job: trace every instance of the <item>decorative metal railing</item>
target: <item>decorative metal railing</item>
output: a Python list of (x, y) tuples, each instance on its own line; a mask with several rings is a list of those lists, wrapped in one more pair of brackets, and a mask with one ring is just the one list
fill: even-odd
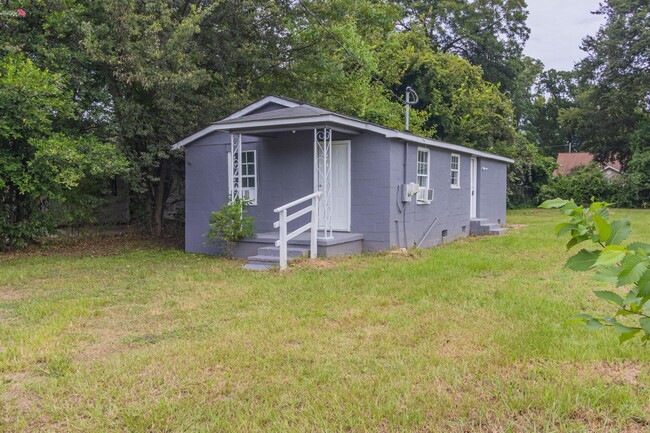
[(315, 190), (322, 192), (319, 208), (319, 216), (324, 238), (332, 238), (333, 234), (332, 229), (332, 132), (331, 128), (324, 128), (322, 129), (314, 129), (314, 178)]
[[(279, 214), (279, 221), (274, 223), (274, 228), (279, 228), (279, 240), (275, 241), (275, 246), (280, 248), (280, 269), (283, 270), (287, 268), (288, 256), (288, 242), (304, 232), (310, 230), (310, 258), (317, 258), (317, 239), (319, 206), (319, 202), (322, 192), (318, 191), (275, 209), (274, 212)], [(311, 213), (311, 218), (310, 222), (289, 233), (287, 227), (288, 223), (300, 217)], [(288, 214), (288, 209), (311, 200), (310, 205), (297, 211), (292, 214)]]
[(243, 198), (242, 189), (242, 172), (241, 168), (242, 160), (242, 134), (231, 134), (231, 156), (232, 160), (231, 171), (229, 174), (229, 178), (231, 195), (230, 199), (233, 203), (238, 199)]

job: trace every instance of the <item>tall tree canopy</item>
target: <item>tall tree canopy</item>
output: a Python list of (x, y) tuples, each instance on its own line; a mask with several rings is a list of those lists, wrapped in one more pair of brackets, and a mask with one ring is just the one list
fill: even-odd
[(27, 242), (49, 233), (58, 223), (56, 209), (70, 198), (70, 193), (84, 183), (108, 178), (122, 171), (126, 163), (113, 145), (101, 142), (91, 135), (70, 135), (63, 126), (75, 111), (72, 94), (62, 89), (62, 76), (38, 68), (32, 61), (21, 55), (14, 54), (0, 58), (0, 127), (0, 248), (23, 245)]
[(528, 146), (516, 128), (530, 110), (530, 89), (540, 64), (521, 55), (528, 33), (524, 0), (425, 1), (325, 0), (65, 0), (51, 2), (6, 0), (7, 8), (25, 8), (27, 17), (0, 21), (0, 55), (5, 56), (21, 55), (37, 70), (53, 76), (58, 90), (69, 99), (65, 117), (59, 111), (50, 131), (40, 136), (55, 148), (60, 133), (74, 140), (92, 134), (100, 143), (113, 143), (128, 160), (128, 169), (122, 176), (129, 180), (133, 208), (153, 233), (161, 234), (164, 205), (183, 160), (170, 152), (172, 144), (209, 123), (267, 94), (283, 94), (402, 130), (404, 119), (403, 93), (407, 85), (415, 87), (422, 100), (412, 111), (411, 128), (414, 132), (475, 147), (514, 155)]
[(595, 36), (584, 38), (583, 49), (589, 54), (579, 65), (577, 70), (582, 86), (576, 97), (576, 107), (567, 116), (567, 125), (573, 129), (585, 148), (594, 153), (602, 160), (618, 158), (626, 165), (632, 157), (635, 143), (647, 145), (650, 137), (645, 135), (650, 117), (650, 3), (644, 0), (610, 0), (602, 4), (596, 13), (605, 16), (606, 21)]

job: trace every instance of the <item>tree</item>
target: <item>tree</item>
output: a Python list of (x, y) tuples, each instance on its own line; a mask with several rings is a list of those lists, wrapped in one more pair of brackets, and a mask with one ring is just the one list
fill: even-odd
[(482, 76), (481, 69), (454, 55), (427, 52), (419, 53), (412, 66), (406, 81), (412, 82), (421, 97), (421, 106), (428, 116), (426, 126), (433, 131), (438, 138), (479, 149), (496, 151), (514, 145), (516, 133), (512, 105), (496, 86), (485, 81)]
[(504, 155), (513, 159), (514, 163), (508, 166), (507, 181), (507, 199), (509, 208), (527, 207), (539, 204), (539, 195), (543, 191), (545, 186), (552, 180), (552, 173), (556, 166), (555, 159), (541, 154), (538, 147), (519, 134), (515, 145), (507, 149)]
[[(404, 73), (412, 61), (413, 52), (423, 45), (415, 34), (400, 34), (395, 31), (395, 23), (400, 17), (400, 8), (388, 2), (331, 0), (314, 2), (303, 0), (296, 5), (289, 30), (291, 47), (284, 74), (279, 76), (275, 87), (284, 89), (287, 95), (331, 109), (398, 129), (404, 129), (404, 107), (400, 97), (393, 89), (401, 85)], [(427, 134), (422, 127), (422, 113), (412, 110), (412, 130)]]
[(522, 85), (526, 78), (529, 59), (523, 56), (523, 48), (530, 31), (526, 25), (527, 12), (525, 0), (401, 0), (404, 10), (404, 17), (401, 23), (403, 28), (410, 29), (422, 25), (434, 51), (455, 54), (482, 68), (484, 80), (497, 85), (501, 91), (509, 97), (519, 112), (519, 104), (529, 94), (529, 86)]
[(75, 112), (72, 95), (61, 89), (62, 76), (37, 68), (32, 61), (20, 55), (11, 55), (0, 58), (0, 112), (4, 113), (0, 120), (0, 249), (8, 247), (21, 246), (51, 232), (59, 221), (54, 211), (58, 204), (65, 203), (82, 183), (106, 179), (124, 170), (126, 164), (113, 145), (99, 141), (93, 135), (69, 136), (58, 127)]
[(153, 234), (161, 235), (164, 205), (172, 186), (172, 165), (178, 162), (170, 153), (171, 144), (258, 97), (272, 86), (270, 80), (284, 56), (282, 2), (244, 0), (234, 1), (105, 0), (92, 5), (87, 22), (83, 23), (83, 48), (95, 63), (96, 70), (102, 75), (111, 98), (111, 122), (114, 126), (117, 141), (134, 168), (129, 179), (132, 191), (139, 197)]
[(633, 135), (639, 134), (640, 126), (646, 124), (650, 117), (650, 44), (650, 3), (644, 0), (608, 0), (595, 13), (606, 17), (606, 22), (593, 37), (588, 37), (583, 40), (583, 49), (589, 55), (578, 65), (577, 72), (584, 85), (576, 98), (576, 107), (567, 119), (566, 124), (572, 129), (586, 149), (595, 154), (599, 161), (618, 159), (626, 166), (632, 157), (633, 151), (631, 146)]
[(571, 112), (571, 108), (575, 107), (574, 97), (577, 89), (573, 72), (559, 71), (552, 69), (540, 73), (537, 79), (532, 101), (521, 125), (521, 129), (528, 139), (536, 144), (545, 155), (554, 156), (560, 152), (579, 151), (579, 143), (572, 131), (567, 126)]

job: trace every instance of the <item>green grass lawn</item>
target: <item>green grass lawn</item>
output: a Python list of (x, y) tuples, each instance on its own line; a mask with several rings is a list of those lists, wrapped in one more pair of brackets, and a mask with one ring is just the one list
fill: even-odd
[[(650, 350), (635, 342), (619, 345), (611, 330), (588, 332), (583, 325), (565, 323), (574, 313), (611, 311), (590, 292), (606, 285), (592, 281), (588, 275), (562, 270), (566, 257), (562, 242), (552, 239), (553, 228), (560, 218), (557, 212), (512, 211), (508, 223), (517, 225), (502, 237), (468, 239), (407, 255), (385, 254), (301, 263), (286, 272), (245, 272), (240, 263), (136, 242), (60, 253), (0, 255), (0, 431), (246, 431), (521, 432), (528, 431), (641, 432), (650, 430)], [(631, 216), (635, 239), (650, 239), (650, 211), (616, 211), (615, 217)]]

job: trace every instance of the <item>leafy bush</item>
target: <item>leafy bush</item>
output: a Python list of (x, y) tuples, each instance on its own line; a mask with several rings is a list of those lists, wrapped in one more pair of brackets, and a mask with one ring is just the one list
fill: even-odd
[(220, 244), (224, 246), (224, 251), (229, 257), (233, 256), (234, 250), (238, 241), (244, 238), (255, 236), (254, 225), (254, 218), (246, 213), (247, 200), (238, 198), (233, 201), (225, 204), (216, 212), (212, 213), (209, 219), (209, 231), (205, 234), (210, 243)]
[(618, 206), (625, 206), (618, 199), (618, 190), (617, 186), (620, 180), (612, 180), (605, 178), (599, 167), (593, 163), (588, 165), (579, 167), (572, 171), (569, 176), (559, 175), (553, 178), (545, 185), (541, 187), (539, 195), (540, 201), (548, 200), (558, 197), (572, 197), (575, 202), (580, 205), (589, 205), (592, 200), (614, 203)]
[(534, 206), (540, 203), (537, 197), (544, 186), (552, 177), (552, 173), (555, 167), (555, 159), (541, 155), (537, 147), (531, 143), (521, 139), (517, 146), (509, 151), (504, 151), (496, 150), (500, 153), (514, 159), (514, 163), (508, 166), (508, 182), (507, 186), (508, 204), (508, 208), (517, 208)]
[(597, 249), (583, 249), (568, 259), (565, 267), (575, 271), (596, 271), (594, 279), (611, 283), (618, 287), (627, 286), (627, 292), (622, 296), (613, 291), (594, 291), (597, 297), (616, 306), (616, 313), (610, 317), (599, 318), (586, 314), (578, 314), (572, 319), (585, 322), (590, 330), (599, 329), (603, 327), (613, 327), (617, 332), (621, 343), (640, 335), (644, 344), (650, 340), (650, 287), (650, 243), (635, 242), (622, 246), (631, 232), (631, 224), (629, 220), (617, 220), (610, 222), (608, 208), (611, 204), (603, 202), (592, 202), (588, 208), (576, 205), (574, 201), (557, 198), (543, 202), (540, 208), (559, 208), (564, 215), (570, 218), (569, 222), (560, 223), (555, 230), (557, 236), (569, 233), (571, 237), (566, 246), (568, 250), (585, 241), (590, 241)]
[(22, 246), (52, 232), (57, 225), (79, 215), (82, 206), (89, 202), (71, 202), (86, 184), (101, 182), (127, 170), (127, 162), (114, 144), (104, 142), (91, 135), (68, 135), (60, 131), (73, 117), (75, 105), (74, 96), (61, 90), (63, 76), (38, 68), (28, 57), (17, 55), (0, 56), (0, 162), (0, 250)]

